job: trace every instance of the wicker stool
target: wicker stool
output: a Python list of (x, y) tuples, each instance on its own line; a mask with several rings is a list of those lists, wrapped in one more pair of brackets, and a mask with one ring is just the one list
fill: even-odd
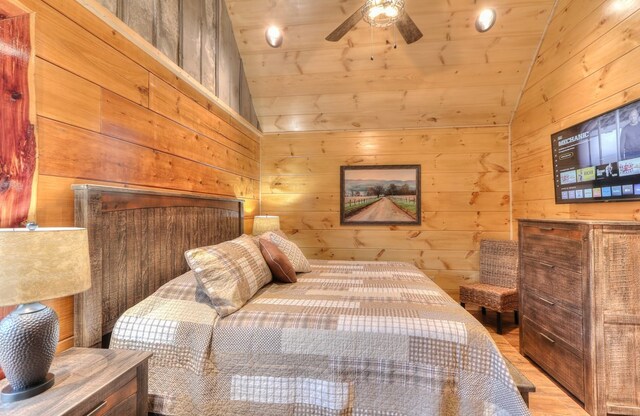
[(501, 313), (514, 311), (515, 323), (518, 324), (518, 293), (517, 289), (518, 281), (518, 242), (509, 240), (482, 240), (480, 246), (480, 270), (479, 283), (460, 286), (460, 303), (464, 307), (466, 303), (473, 303), (481, 306), (483, 315), (486, 314), (486, 309), (497, 311), (497, 333), (502, 335), (502, 326)]

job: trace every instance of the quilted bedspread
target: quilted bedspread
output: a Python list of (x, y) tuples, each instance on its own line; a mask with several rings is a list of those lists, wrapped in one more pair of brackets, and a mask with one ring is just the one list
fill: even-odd
[(150, 411), (167, 415), (394, 415), (524, 415), (529, 413), (510, 376), (500, 353), (485, 328), (411, 264), (391, 262), (312, 261), (313, 272), (299, 275), (295, 284), (268, 284), (238, 311), (220, 320), (199, 289), (191, 272), (176, 278), (122, 316), (113, 330), (111, 348), (153, 351), (149, 369)]

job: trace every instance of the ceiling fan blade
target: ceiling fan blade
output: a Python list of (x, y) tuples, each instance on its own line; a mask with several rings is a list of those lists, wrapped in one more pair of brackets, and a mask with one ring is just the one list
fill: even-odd
[(340, 40), (347, 33), (363, 18), (362, 13), (363, 6), (361, 7), (347, 19), (325, 38), (328, 42), (329, 41), (335, 42)]
[(413, 21), (406, 12), (405, 12), (396, 23), (396, 27), (408, 45), (409, 44), (413, 43), (423, 37), (422, 33)]

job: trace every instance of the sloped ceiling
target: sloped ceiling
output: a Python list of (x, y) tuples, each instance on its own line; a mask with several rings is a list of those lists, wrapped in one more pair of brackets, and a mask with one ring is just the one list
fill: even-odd
[[(259, 121), (264, 132), (370, 129), (495, 125), (509, 123), (555, 0), (496, 0), (483, 2), (475, 0), (405, 0), (406, 10), (425, 35), (417, 42), (408, 46), (396, 31), (397, 49), (393, 48), (394, 31), (390, 29), (372, 29), (363, 20), (339, 42), (328, 42), (323, 38), (363, 4), (362, 0), (226, 0)], [(493, 7), (498, 13), (497, 24), (483, 35), (475, 30), (474, 23), (478, 12), (484, 5)], [(285, 39), (282, 48), (274, 49), (265, 43), (264, 31), (270, 23), (284, 28)]]

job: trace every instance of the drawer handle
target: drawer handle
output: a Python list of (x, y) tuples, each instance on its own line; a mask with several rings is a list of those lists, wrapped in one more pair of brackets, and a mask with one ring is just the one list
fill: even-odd
[(555, 303), (551, 301), (540, 296), (538, 296), (539, 300), (544, 301), (542, 302), (549, 304), (547, 305), (554, 306), (555, 304)]
[(555, 344), (555, 340), (554, 340), (541, 332), (538, 333), (543, 337), (549, 342), (552, 344)]
[(553, 231), (554, 229), (554, 227), (539, 227), (540, 230), (545, 231)]
[(542, 266), (552, 269), (556, 268), (555, 267), (555, 265), (549, 263), (543, 262), (539, 262)]
[(90, 412), (85, 416), (92, 416), (98, 413), (99, 410), (104, 407), (107, 403), (106, 401), (103, 401), (98, 405)]

